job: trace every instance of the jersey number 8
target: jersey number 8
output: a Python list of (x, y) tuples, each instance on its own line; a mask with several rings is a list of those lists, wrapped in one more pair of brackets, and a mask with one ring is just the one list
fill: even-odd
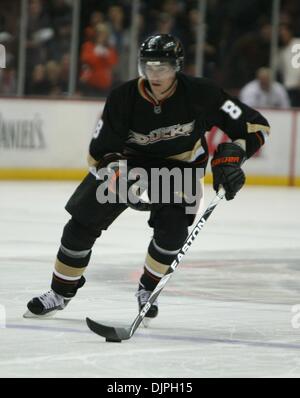
[(235, 120), (239, 118), (241, 116), (242, 112), (242, 110), (230, 100), (227, 100), (223, 105), (221, 108), (225, 113), (229, 114), (230, 117)]
[(100, 133), (101, 129), (103, 125), (103, 123), (102, 119), (99, 119), (99, 120), (94, 133), (93, 136), (94, 139), (97, 139)]

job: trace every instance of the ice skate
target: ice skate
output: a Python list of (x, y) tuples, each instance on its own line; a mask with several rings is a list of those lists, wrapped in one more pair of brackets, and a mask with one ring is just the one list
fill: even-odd
[[(142, 311), (141, 310), (147, 302), (152, 292), (151, 291), (147, 291), (141, 283), (140, 282), (139, 287), (139, 288), (136, 294), (136, 295), (138, 302), (139, 307), (139, 311)], [(158, 303), (156, 299), (153, 304), (151, 306), (144, 318), (142, 322), (146, 329), (149, 325), (152, 319), (156, 317), (158, 314)]]
[(23, 316), (25, 318), (49, 318), (55, 315), (57, 311), (62, 310), (66, 307), (70, 300), (71, 299), (67, 299), (51, 290), (38, 297), (34, 297), (33, 299), (28, 302), (27, 307), (28, 309)]

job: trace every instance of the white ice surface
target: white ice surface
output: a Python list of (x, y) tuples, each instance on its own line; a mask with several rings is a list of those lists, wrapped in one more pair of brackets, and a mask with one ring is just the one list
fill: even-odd
[[(147, 213), (127, 210), (96, 243), (91, 261), (86, 273), (87, 283), (66, 309), (50, 320), (22, 319), (28, 300), (48, 290), (54, 261), (59, 244), (63, 226), (69, 218), (63, 206), (77, 184), (68, 182), (0, 182), (0, 316), (6, 311), (6, 328), (0, 328), (0, 377), (192, 377), (300, 377), (300, 328), (292, 328), (292, 306), (300, 303), (300, 189), (245, 187), (233, 202), (221, 202), (201, 232), (184, 261), (178, 268), (159, 298), (160, 314), (149, 329), (140, 328), (130, 340), (120, 343), (108, 343), (89, 331), (85, 323), (85, 317), (113, 324), (129, 326), (137, 314), (137, 305), (134, 295), (152, 230), (147, 225)], [(214, 194), (210, 188), (206, 188), (206, 205)]]

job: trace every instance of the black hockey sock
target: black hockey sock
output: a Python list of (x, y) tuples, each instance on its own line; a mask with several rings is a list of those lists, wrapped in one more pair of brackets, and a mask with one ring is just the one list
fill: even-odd
[(184, 208), (177, 206), (165, 206), (156, 211), (150, 225), (154, 228), (154, 236), (149, 246), (144, 266), (144, 272), (140, 280), (147, 290), (153, 291), (156, 286), (162, 277), (166, 272), (183, 244), (188, 234), (189, 219), (185, 212)]
[(70, 299), (76, 295), (78, 289), (82, 287), (85, 284), (86, 280), (82, 275), (79, 280), (71, 282), (71, 283), (65, 280), (58, 277), (53, 273), (51, 288), (55, 293), (62, 295), (65, 299)]
[(146, 257), (144, 268), (144, 272), (140, 279), (140, 282), (145, 288), (147, 290), (153, 291), (156, 286), (171, 264), (179, 250), (167, 250), (159, 246), (155, 240), (155, 238), (153, 238), (148, 248), (148, 253)]
[(72, 251), (68, 249), (61, 245), (58, 253), (52, 278), (51, 288), (57, 293), (67, 298), (72, 298), (76, 293), (83, 279), (83, 274), (89, 261), (91, 254), (91, 250), (85, 251)]
[(52, 279), (51, 288), (57, 293), (67, 298), (72, 298), (76, 293), (78, 288), (82, 286), (85, 280), (82, 276), (89, 262), (91, 255), (91, 249), (97, 237), (99, 236), (89, 229), (83, 226), (72, 218), (66, 225), (64, 229), (60, 247), (58, 252)]

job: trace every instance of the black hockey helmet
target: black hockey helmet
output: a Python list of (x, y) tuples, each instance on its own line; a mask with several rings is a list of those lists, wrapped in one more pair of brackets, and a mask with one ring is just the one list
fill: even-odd
[(158, 65), (166, 62), (174, 67), (175, 72), (179, 72), (183, 69), (184, 61), (184, 54), (183, 47), (179, 39), (169, 34), (158, 34), (149, 37), (141, 44), (140, 48), (138, 64), (139, 70), (140, 75), (145, 76), (145, 67), (147, 63), (152, 63)]

